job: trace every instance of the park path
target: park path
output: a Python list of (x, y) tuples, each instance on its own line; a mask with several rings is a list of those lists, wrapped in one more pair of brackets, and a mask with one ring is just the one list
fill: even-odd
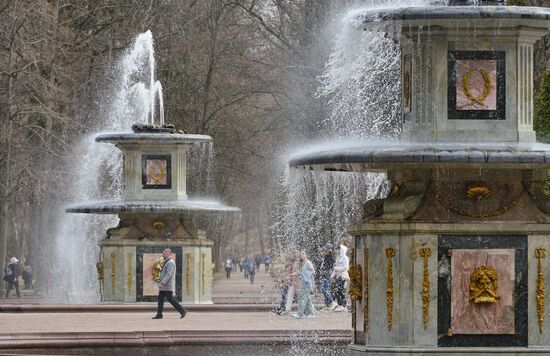
[(273, 277), (265, 269), (262, 264), (260, 270), (255, 273), (254, 284), (250, 283), (249, 279), (244, 279), (244, 272), (236, 272), (232, 273), (230, 279), (226, 279), (225, 272), (219, 272), (214, 275), (212, 298), (215, 304), (273, 304), (278, 303), (280, 297), (278, 288)]

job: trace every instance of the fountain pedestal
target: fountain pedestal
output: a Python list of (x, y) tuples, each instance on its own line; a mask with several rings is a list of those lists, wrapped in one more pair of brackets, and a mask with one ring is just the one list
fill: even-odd
[(550, 276), (545, 254), (550, 248), (550, 145), (534, 143), (532, 93), (533, 43), (549, 30), (550, 10), (539, 7), (476, 7), (398, 8), (370, 10), (359, 16), (361, 30), (377, 29), (401, 41), (402, 55), (403, 111), (404, 130), (401, 142), (372, 145), (360, 145), (313, 151), (294, 156), (289, 163), (293, 167), (313, 170), (385, 172), (393, 187), (386, 197), (365, 203), (363, 221), (349, 232), (354, 236), (350, 293), (353, 303), (353, 341), (350, 347), (353, 354), (462, 355), (550, 353), (550, 329), (543, 323), (549, 316), (544, 286)]
[(124, 166), (123, 171), (124, 185), (123, 200), (81, 204), (66, 208), (67, 212), (77, 213), (118, 214), (120, 220), (118, 226), (108, 230), (106, 238), (100, 241), (100, 259), (97, 265), (101, 289), (102, 301), (117, 302), (137, 302), (156, 301), (159, 290), (154, 278), (158, 270), (158, 263), (165, 248), (170, 248), (175, 255), (177, 269), (175, 298), (189, 304), (212, 304), (212, 241), (208, 240), (204, 231), (199, 230), (196, 225), (197, 216), (208, 213), (235, 212), (240, 210), (209, 200), (187, 200), (186, 183), (187, 151), (197, 144), (211, 141), (210, 136), (160, 132), (148, 133), (135, 133), (105, 134), (97, 136), (96, 141), (114, 143), (124, 153)]

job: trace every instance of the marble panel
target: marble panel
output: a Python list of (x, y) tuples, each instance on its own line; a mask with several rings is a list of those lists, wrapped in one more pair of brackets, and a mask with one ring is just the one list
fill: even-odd
[[(460, 334), (514, 334), (514, 293), (515, 249), (456, 249), (452, 251), (451, 268), (451, 328), (453, 333)], [(477, 267), (490, 266), (496, 271), (496, 284), (488, 282), (483, 295), (496, 292), (495, 303), (483, 302), (475, 303), (470, 294), (471, 277)]]

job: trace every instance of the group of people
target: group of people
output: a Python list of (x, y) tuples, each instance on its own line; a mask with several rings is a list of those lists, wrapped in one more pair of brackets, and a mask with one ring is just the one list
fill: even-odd
[(250, 258), (227, 258), (224, 264), (224, 269), (226, 273), (226, 279), (230, 279), (231, 275), (231, 272), (236, 272), (237, 265), (242, 273), (244, 270), (244, 278), (249, 279), (251, 284), (254, 284), (254, 278), (256, 271), (260, 269), (261, 263), (263, 262), (265, 267), (265, 271), (268, 272), (270, 266), (271, 258), (267, 253), (263, 258), (259, 255), (255, 255), (254, 259)]
[(295, 294), (298, 294), (298, 311), (291, 316), (298, 318), (315, 316), (315, 310), (311, 299), (316, 287), (315, 280), (316, 274), (320, 280), (320, 290), (324, 298), (324, 304), (323, 311), (330, 311), (343, 312), (347, 311), (346, 291), (349, 279), (349, 259), (347, 255), (347, 247), (343, 245), (338, 245), (335, 252), (332, 243), (326, 243), (323, 247), (323, 257), (317, 274), (312, 262), (308, 258), (306, 251), (300, 251), (289, 255), (286, 261), (281, 282), (281, 301), (279, 306), (272, 311), (278, 315), (291, 312)]
[(22, 273), (20, 275), (20, 270), (19, 261), (16, 257), (12, 257), (8, 263), (4, 270), (4, 276), (3, 278), (6, 283), (6, 290), (5, 297), (8, 298), (12, 290), (15, 290), (18, 298), (21, 296), (19, 286), (19, 276), (21, 275), (23, 279), (24, 283), (24, 289), (34, 289), (33, 283), (32, 268), (28, 263), (25, 263), (23, 269)]

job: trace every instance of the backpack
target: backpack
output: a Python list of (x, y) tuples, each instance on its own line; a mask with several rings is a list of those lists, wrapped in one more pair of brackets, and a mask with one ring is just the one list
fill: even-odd
[(7, 282), (11, 281), (11, 280), (13, 276), (13, 272), (10, 266), (9, 265), (5, 268), (4, 273), (4, 275), (3, 280)]

